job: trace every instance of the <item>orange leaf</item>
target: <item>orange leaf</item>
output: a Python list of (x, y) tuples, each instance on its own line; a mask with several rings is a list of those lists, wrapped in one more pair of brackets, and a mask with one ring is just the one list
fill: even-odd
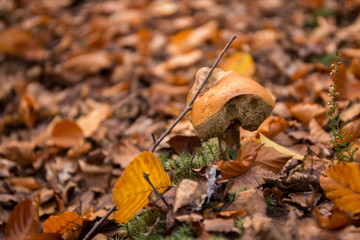
[(216, 164), (216, 168), (221, 171), (222, 180), (223, 179), (228, 179), (234, 177), (235, 177), (244, 173), (250, 168), (257, 155), (261, 145), (255, 142), (249, 142), (244, 144), (240, 147), (238, 155), (236, 161), (232, 160), (227, 161), (223, 161), (223, 160), (217, 163)]
[(33, 177), (11, 177), (13, 178), (8, 178), (7, 181), (14, 185), (19, 186), (21, 186), (31, 190), (35, 190), (40, 188), (40, 187)]
[(281, 117), (277, 116), (270, 116), (261, 124), (258, 130), (261, 133), (265, 136), (269, 138), (270, 138), (281, 132), (285, 129), (290, 127), (294, 125), (296, 123), (293, 121), (289, 122), (285, 120)]
[(152, 184), (161, 192), (165, 191), (171, 183), (169, 176), (167, 175), (162, 166), (160, 161), (153, 153), (145, 151), (136, 156), (126, 167), (121, 177), (117, 181), (113, 190), (113, 201), (118, 209), (115, 213), (115, 218), (118, 223), (128, 222), (138, 211), (148, 203), (148, 196), (153, 189), (143, 177), (143, 173), (150, 174), (149, 178)]
[(252, 57), (249, 53), (243, 52), (238, 52), (224, 59), (223, 63), (219, 66), (225, 71), (236, 71), (251, 78), (255, 71), (255, 65)]
[(35, 233), (37, 234), (32, 234), (26, 237), (26, 240), (64, 240), (59, 234), (49, 233)]
[(20, 100), (19, 109), (20, 115), (21, 115), (26, 126), (30, 129), (34, 126), (37, 116), (38, 113), (40, 109), (40, 107), (35, 100), (35, 99), (33, 96), (29, 95), (23, 95)]
[(257, 163), (261, 165), (265, 168), (275, 172), (280, 172), (284, 166), (293, 156), (289, 155), (279, 152), (278, 151), (271, 147), (267, 147), (263, 146), (260, 150), (255, 161), (255, 163)]
[(314, 119), (318, 121), (319, 124), (321, 125), (326, 115), (326, 109), (321, 106), (317, 104), (311, 103), (301, 103), (293, 106), (289, 109), (292, 115), (300, 121), (307, 125), (313, 117)]
[(326, 177), (320, 175), (320, 184), (326, 195), (326, 197), (332, 201), (336, 207), (343, 211), (355, 214), (360, 212), (360, 169), (358, 163), (346, 163), (344, 162), (339, 164), (334, 165), (328, 168), (325, 172)]
[(349, 225), (350, 223), (348, 216), (343, 212), (336, 208), (331, 210), (331, 215), (321, 215), (317, 206), (316, 208), (315, 206), (314, 211), (317, 221), (321, 227), (331, 230), (334, 229), (338, 229)]
[(83, 140), (84, 136), (82, 129), (80, 128), (76, 122), (69, 120), (63, 120), (58, 122), (54, 125), (54, 126), (52, 130), (50, 139), (47, 140), (47, 145), (60, 147), (65, 148), (71, 147), (77, 144)]
[(12, 211), (8, 219), (6, 226), (6, 231), (5, 240), (21, 240), (26, 239), (26, 237), (34, 233), (38, 233), (39, 223), (38, 209), (35, 205), (32, 200), (27, 199), (20, 202)]
[(80, 232), (82, 224), (82, 218), (77, 213), (73, 212), (65, 212), (58, 216), (51, 216), (46, 220), (45, 221), (43, 225), (43, 232), (46, 233), (56, 233), (62, 235), (62, 236), (75, 234), (76, 235), (80, 234)]
[[(348, 143), (352, 141), (360, 136), (360, 119), (358, 119), (356, 120), (351, 122), (344, 126), (342, 133), (344, 133), (346, 129), (347, 131), (347, 133), (345, 135), (344, 140), (348, 138), (349, 138)], [(351, 138), (350, 136), (351, 134)]]

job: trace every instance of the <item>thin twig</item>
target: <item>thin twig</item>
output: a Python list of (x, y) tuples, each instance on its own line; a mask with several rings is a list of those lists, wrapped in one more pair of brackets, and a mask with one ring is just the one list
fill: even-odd
[(144, 179), (148, 182), (153, 189), (158, 198), (160, 198), (164, 203), (168, 209), (170, 208), (169, 204), (167, 202), (163, 196), (163, 195), (158, 192), (156, 188), (152, 183), (149, 178), (149, 175), (151, 174), (143, 173), (143, 175)]
[(158, 217), (153, 225), (147, 233), (143, 234), (142, 235), (146, 237), (148, 237), (155, 231), (159, 224), (161, 219), (162, 218)]
[(197, 97), (211, 75), (213, 71), (226, 51), (229, 47), (231, 43), (235, 40), (236, 36), (232, 36), (232, 37), (224, 48), (221, 53), (216, 60), (208, 73), (205, 79), (199, 87), (194, 95), (184, 110), (171, 126), (166, 130), (163, 134), (154, 144), (150, 150), (150, 152), (154, 152), (156, 148), (161, 142), (171, 131), (177, 124), (187, 113), (189, 111), (192, 109), (191, 105), (192, 105), (196, 97)]
[(116, 205), (115, 205), (105, 214), (107, 215), (105, 215), (97, 222), (96, 223), (88, 233), (83, 239), (83, 240), (87, 240), (90, 239), (90, 238), (100, 225), (108, 218), (110, 214), (116, 210)]
[[(181, 119), (185, 116), (187, 112), (191, 110), (191, 106), (203, 87), (204, 86), (211, 75), (214, 69), (218, 64), (220, 60), (223, 56), (233, 41), (235, 40), (236, 36), (232, 36), (232, 37), (222, 51), (214, 63), (205, 79), (199, 87), (198, 89), (189, 103), (184, 110), (171, 126), (167, 129), (159, 139), (155, 142), (150, 150), (150, 152), (154, 152), (156, 148), (161, 142), (171, 131)], [(88, 233), (83, 240), (89, 240), (91, 235), (95, 232), (101, 223), (105, 221), (112, 212), (116, 210), (116, 206), (114, 205), (103, 218), (98, 221), (92, 228)]]

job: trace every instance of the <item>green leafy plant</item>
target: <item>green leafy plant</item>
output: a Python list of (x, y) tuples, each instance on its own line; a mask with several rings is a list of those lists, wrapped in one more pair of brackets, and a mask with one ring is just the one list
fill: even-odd
[(235, 227), (236, 227), (243, 233), (245, 229), (244, 224), (244, 219), (242, 218), (240, 218), (236, 220), (235, 223)]
[(337, 52), (336, 57), (337, 63), (331, 65), (332, 69), (330, 75), (333, 75), (332, 81), (329, 85), (329, 96), (330, 96), (328, 116), (329, 116), (329, 124), (332, 131), (332, 136), (329, 140), (332, 147), (335, 151), (335, 157), (341, 162), (350, 162), (354, 161), (359, 162), (360, 154), (354, 159), (354, 155), (358, 150), (358, 148), (352, 149), (353, 144), (350, 140), (352, 135), (347, 133), (349, 132), (343, 128), (347, 125), (341, 119), (341, 112), (338, 108), (337, 96), (338, 97), (340, 92), (337, 92), (337, 83), (339, 68), (341, 64), (339, 57)]
[(265, 196), (265, 201), (267, 205), (267, 209), (268, 213), (272, 212), (274, 209), (278, 204), (276, 198), (275, 199), (274, 195), (270, 194), (271, 195), (265, 195), (264, 198)]
[(164, 168), (172, 172), (172, 179), (171, 179), (174, 184), (179, 183), (183, 179), (188, 178), (186, 179), (191, 179), (192, 173), (191, 175), (192, 168), (201, 168), (208, 165), (212, 163), (215, 155), (217, 154), (218, 147), (216, 141), (205, 141), (202, 145), (197, 151), (195, 155), (185, 153), (181, 153), (173, 158), (169, 158), (168, 156), (161, 156), (160, 159), (163, 164)]

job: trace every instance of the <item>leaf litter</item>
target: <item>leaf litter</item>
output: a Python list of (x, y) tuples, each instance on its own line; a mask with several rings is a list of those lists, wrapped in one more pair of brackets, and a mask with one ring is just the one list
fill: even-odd
[[(119, 178), (128, 171), (137, 155), (150, 148), (154, 140), (158, 138), (185, 107), (187, 93), (191, 87), (197, 69), (210, 65), (230, 36), (236, 33), (236, 39), (219, 67), (225, 70), (235, 70), (253, 78), (267, 88), (277, 101), (272, 114), (255, 132), (240, 130), (241, 148), (238, 155), (226, 162), (216, 157), (216, 149), (199, 141), (188, 121), (184, 118), (164, 140), (156, 153), (159, 157), (157, 165), (184, 155), (189, 156), (183, 167), (192, 179), (177, 179), (178, 185), (173, 187), (168, 180), (159, 185), (170, 187), (163, 195), (169, 207), (159, 197), (144, 180), (140, 172), (134, 180), (136, 187), (145, 187), (146, 193), (129, 218), (137, 219), (141, 212), (131, 218), (143, 205), (148, 210), (160, 209), (166, 212), (167, 219), (160, 221), (157, 231), (165, 236), (175, 235), (182, 223), (188, 223), (193, 238), (209, 238), (220, 233), (231, 239), (241, 235), (246, 239), (312, 239), (316, 238), (355, 239), (360, 235), (358, 228), (359, 196), (357, 185), (359, 176), (357, 163), (333, 164), (333, 150), (327, 140), (332, 136), (328, 118), (328, 85), (331, 81), (329, 66), (337, 49), (344, 64), (340, 67), (338, 80), (339, 104), (348, 138), (354, 142), (351, 151), (359, 146), (359, 121), (360, 79), (358, 42), (360, 21), (353, 13), (360, 9), (359, 1), (312, 1), (302, 0), (286, 3), (282, 0), (249, 2), (193, 1), (108, 1), (99, 2), (51, 1), (5, 1), (1, 4), (0, 35), (1, 78), (0, 105), (0, 127), (1, 133), (0, 158), (0, 236), (11, 239), (81, 239), (112, 205), (111, 195), (122, 198), (124, 194), (112, 190)], [(130, 237), (114, 223), (120, 218), (118, 214), (112, 214), (99, 229), (107, 237)], [(61, 221), (78, 223), (71, 232), (56, 221), (62, 236), (47, 229), (45, 222), (60, 216)], [(157, 174), (175, 179), (177, 165), (160, 173), (150, 169), (150, 180), (155, 185)], [(63, 213), (77, 216), (69, 220), (61, 217)], [(80, 216), (87, 219), (86, 225), (79, 222)], [(164, 222), (168, 232), (159, 230)]]

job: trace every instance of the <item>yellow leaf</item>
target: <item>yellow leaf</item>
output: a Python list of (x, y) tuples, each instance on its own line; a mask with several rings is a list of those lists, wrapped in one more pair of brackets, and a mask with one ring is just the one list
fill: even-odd
[(271, 147), (278, 151), (279, 152), (288, 155), (293, 155), (293, 158), (299, 160), (303, 160), (304, 157), (303, 156), (288, 149), (281, 145), (280, 145), (264, 136), (263, 134), (259, 132), (260, 140), (260, 142), (264, 144), (267, 147)]
[(145, 151), (136, 156), (126, 167), (121, 177), (117, 181), (113, 190), (113, 201), (117, 207), (117, 211), (115, 213), (115, 218), (118, 223), (126, 223), (143, 207), (148, 203), (148, 196), (153, 189), (143, 177), (143, 173), (147, 173), (152, 184), (157, 188), (160, 193), (166, 190), (166, 189), (171, 183), (169, 176), (167, 175), (162, 166), (160, 161), (153, 153)]
[(339, 164), (334, 165), (328, 168), (325, 172), (326, 177), (320, 175), (320, 184), (326, 195), (326, 197), (332, 201), (336, 207), (343, 211), (353, 213), (360, 213), (360, 170), (358, 163), (346, 163), (344, 162)]
[(252, 56), (248, 53), (240, 52), (238, 52), (226, 58), (220, 66), (223, 70), (228, 71), (236, 71), (251, 78), (255, 71), (255, 65)]

